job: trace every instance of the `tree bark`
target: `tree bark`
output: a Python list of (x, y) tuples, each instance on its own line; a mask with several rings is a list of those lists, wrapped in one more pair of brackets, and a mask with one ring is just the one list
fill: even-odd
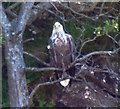
[[(7, 63), (8, 77), (9, 90), (10, 104), (11, 107), (22, 107), (29, 106), (29, 102), (27, 85), (25, 71), (24, 72), (25, 66), (23, 56), (22, 35), (26, 25), (27, 21), (28, 20), (30, 11), (34, 3), (32, 2), (28, 2), (24, 3), (21, 9), (20, 13), (18, 17), (18, 21), (15, 25), (11, 25), (11, 24), (7, 18), (6, 14), (5, 13), (3, 7), (2, 9), (2, 4), (0, 4), (0, 22), (2, 26), (3, 30), (3, 34), (5, 41), (4, 45), (5, 47), (5, 58)], [(15, 28), (12, 27), (14, 26)]]

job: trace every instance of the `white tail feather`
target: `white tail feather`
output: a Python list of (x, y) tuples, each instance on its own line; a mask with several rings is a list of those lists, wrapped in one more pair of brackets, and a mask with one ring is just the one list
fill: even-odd
[(65, 87), (68, 86), (68, 85), (70, 81), (70, 79), (67, 79), (60, 81), (60, 84)]

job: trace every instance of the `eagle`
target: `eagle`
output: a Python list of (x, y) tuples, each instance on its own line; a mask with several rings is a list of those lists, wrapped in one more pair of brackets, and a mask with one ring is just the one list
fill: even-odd
[[(70, 34), (66, 34), (64, 30), (62, 25), (58, 22), (55, 22), (55, 24), (53, 26), (52, 34), (50, 38), (49, 39), (47, 48), (48, 48), (50, 59), (50, 65), (53, 67), (65, 69), (69, 69), (64, 71), (65, 72), (58, 71), (54, 74), (56, 74), (56, 78), (58, 79), (60, 78), (64, 78), (70, 75), (70, 76), (74, 76), (75, 72), (73, 67), (69, 68), (71, 63), (74, 61), (75, 55), (74, 56), (75, 52), (75, 44), (71, 35)], [(60, 84), (65, 87), (69, 84), (70, 80), (70, 79), (65, 78), (67, 79), (60, 81)]]

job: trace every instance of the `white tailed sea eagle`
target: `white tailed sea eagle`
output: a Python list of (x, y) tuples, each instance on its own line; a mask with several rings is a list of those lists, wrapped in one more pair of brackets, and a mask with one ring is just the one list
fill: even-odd
[[(69, 66), (73, 61), (74, 59), (75, 45), (74, 43), (71, 35), (65, 33), (63, 29), (63, 26), (58, 22), (56, 22), (53, 27), (52, 35), (51, 36), (49, 40), (47, 48), (48, 48), (50, 57), (50, 62), (52, 67), (61, 68), (65, 68), (65, 69), (69, 68)], [(56, 72), (57, 78), (67, 77), (65, 76), (69, 75), (74, 76), (75, 70), (74, 72), (74, 68), (70, 68), (67, 72), (66, 70), (64, 75), (64, 73), (60, 71), (58, 73), (58, 71)], [(60, 84), (65, 87), (69, 84), (70, 80), (71, 79), (66, 79), (62, 81), (61, 80)]]

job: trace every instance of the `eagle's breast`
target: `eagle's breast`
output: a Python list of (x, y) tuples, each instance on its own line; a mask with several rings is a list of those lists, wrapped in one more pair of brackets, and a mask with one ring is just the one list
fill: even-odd
[(70, 49), (69, 43), (66, 36), (64, 35), (66, 34), (60, 34), (59, 32), (59, 34), (54, 41), (54, 45), (56, 49), (56, 51), (57, 51), (65, 56), (65, 55), (71, 51), (69, 51)]
[(51, 37), (52, 43), (53, 41), (55, 45), (60, 46), (64, 45), (64, 46), (68, 43), (66, 35), (63, 33), (55, 32), (57, 33), (53, 33), (55, 34)]

